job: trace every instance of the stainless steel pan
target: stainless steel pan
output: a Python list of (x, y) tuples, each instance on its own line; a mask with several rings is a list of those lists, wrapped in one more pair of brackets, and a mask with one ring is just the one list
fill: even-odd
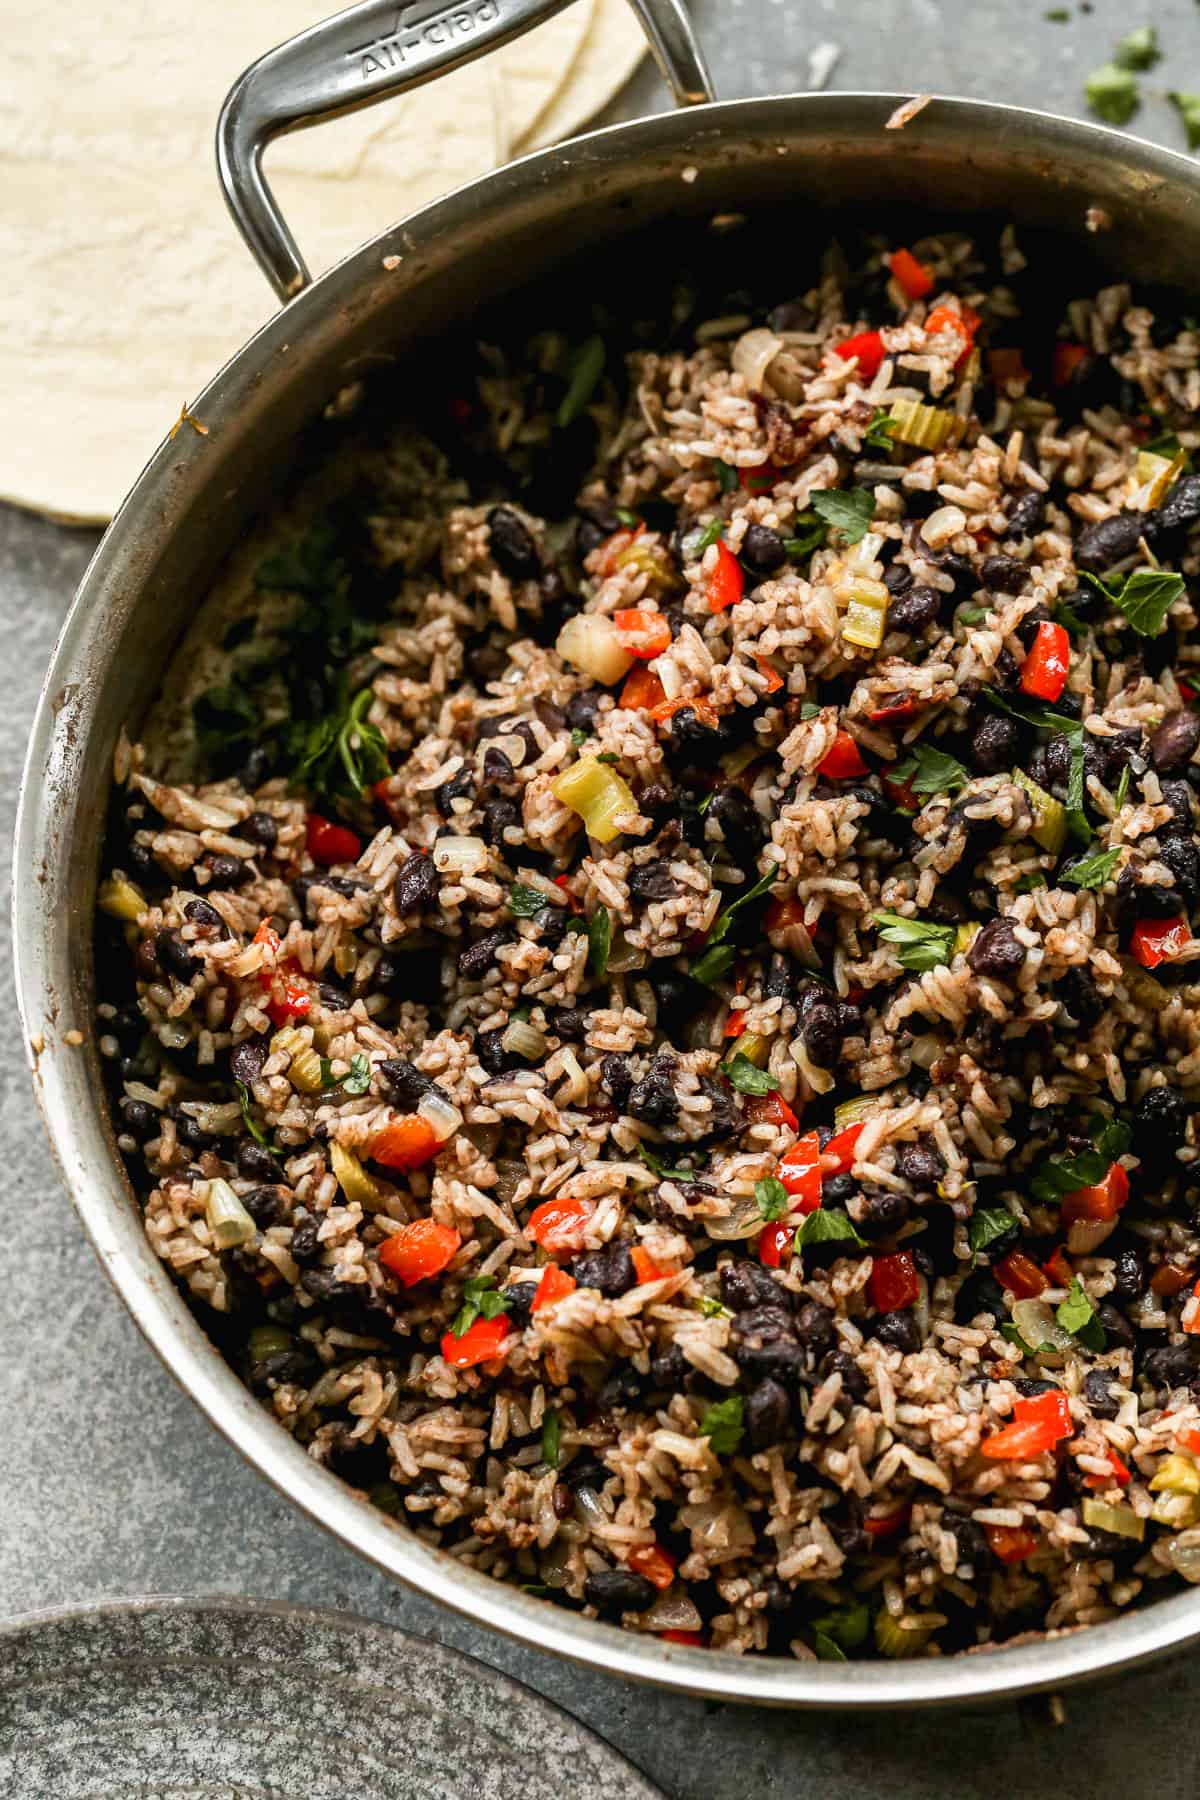
[[(1200, 261), (1200, 173), (1191, 161), (1121, 135), (1027, 111), (937, 98), (902, 131), (883, 130), (899, 95), (801, 95), (712, 104), (703, 63), (678, 0), (635, 0), (681, 111), (585, 136), (502, 169), (401, 222), (313, 284), (262, 177), (261, 154), (271, 136), (414, 84), (525, 29), (565, 0), (423, 0), (415, 7), (370, 0), (265, 57), (237, 83), (220, 118), (219, 164), (231, 210), (286, 306), (192, 402), (209, 435), (182, 432), (159, 447), (98, 549), (58, 643), (34, 724), (16, 836), (16, 961), (25, 1032), (49, 1134), (77, 1209), (112, 1280), (154, 1349), (215, 1424), (281, 1492), (385, 1571), (489, 1625), (586, 1663), (695, 1693), (800, 1707), (926, 1705), (1021, 1693), (1139, 1662), (1200, 1636), (1200, 1593), (1183, 1593), (1101, 1628), (970, 1657), (908, 1664), (811, 1665), (690, 1650), (587, 1621), (466, 1570), (397, 1526), (316, 1465), (260, 1408), (211, 1346), (145, 1238), (112, 1138), (91, 1031), (91, 920), (114, 739), (154, 695), (170, 653), (230, 545), (277, 493), (296, 439), (334, 393), (382, 353), (396, 353), (470, 316), (480, 297), (551, 279), (563, 256), (586, 249), (601, 257), (674, 221), (751, 208), (784, 212), (790, 228), (819, 233), (864, 210), (988, 214), (1052, 231), (1064, 266), (1089, 263), (1186, 287)], [(1112, 223), (1089, 235), (1089, 207)]]

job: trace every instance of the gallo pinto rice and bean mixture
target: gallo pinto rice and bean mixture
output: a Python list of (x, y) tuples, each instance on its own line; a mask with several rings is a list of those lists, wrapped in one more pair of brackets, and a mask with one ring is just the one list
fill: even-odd
[(166, 746), (121, 744), (102, 913), (102, 969), (127, 972), (99, 1009), (121, 1147), (137, 1174), (149, 1238), (262, 1404), (307, 1450), (432, 1544), (556, 1602), (691, 1645), (823, 1659), (930, 1656), (1092, 1622), (1200, 1577), (1200, 985), (1196, 584), (1200, 563), (1200, 330), (1114, 285), (1043, 315), (1025, 305), (1040, 283), (1010, 231), (985, 251), (956, 236), (869, 249), (853, 271), (835, 249), (799, 297), (713, 317), (680, 293), (659, 337), (545, 333), (516, 347), (482, 343), (433, 427), (345, 428), (337, 455), (223, 579), (226, 629), (191, 650)]

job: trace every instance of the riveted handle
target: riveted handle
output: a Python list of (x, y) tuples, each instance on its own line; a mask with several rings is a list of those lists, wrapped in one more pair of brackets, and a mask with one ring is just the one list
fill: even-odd
[[(564, 9), (572, 0), (364, 0), (265, 54), (241, 75), (225, 99), (216, 132), (218, 170), (228, 208), (253, 255), (284, 302), (308, 285), (310, 274), (262, 171), (263, 153), (273, 138), (362, 108), (422, 84), (513, 39)], [(630, 0), (648, 36), (654, 59), (680, 105), (712, 99), (711, 81), (682, 0)]]

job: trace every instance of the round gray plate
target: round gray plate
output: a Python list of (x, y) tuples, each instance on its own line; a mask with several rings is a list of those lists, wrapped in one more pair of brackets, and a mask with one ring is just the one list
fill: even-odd
[(0, 1624), (0, 1792), (6, 1800), (303, 1800), (561, 1800), (663, 1800), (658, 1790), (593, 1733), (531, 1691), (457, 1651), (360, 1619), (265, 1602), (144, 1600)]

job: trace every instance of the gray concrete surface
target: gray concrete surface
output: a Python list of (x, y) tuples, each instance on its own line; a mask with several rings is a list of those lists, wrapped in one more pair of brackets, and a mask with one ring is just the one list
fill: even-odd
[[(99, 1270), (59, 1186), (40, 1130), (14, 1026), (6, 891), (0, 898), (3, 1006), (10, 1030), (0, 1045), (0, 1139), (8, 1170), (0, 1319), (0, 1610), (7, 1614), (108, 1596), (158, 1592), (247, 1594), (355, 1610), (461, 1647), (527, 1681), (603, 1732), (678, 1800), (802, 1794), (977, 1797), (1068, 1790), (1100, 1797), (1143, 1792), (1169, 1769), (1172, 1788), (1187, 1791), (1200, 1773), (1200, 1735), (1188, 1716), (1200, 1703), (1200, 1671), (1188, 1655), (1132, 1679), (1068, 1696), (1066, 1727), (1051, 1733), (1028, 1708), (946, 1718), (839, 1720), (742, 1710), (677, 1700), (555, 1663), (529, 1645), (511, 1645), (394, 1587), (289, 1510), (214, 1434), (142, 1344)], [(1082, 82), (1124, 31), (1153, 20), (1167, 55), (1141, 82), (1146, 99), (1135, 128), (1182, 148), (1182, 128), (1164, 98), (1168, 88), (1200, 89), (1200, 15), (1193, 0), (1154, 0), (1144, 14), (1104, 0), (1058, 24), (1044, 20), (1041, 0), (1000, 0), (990, 9), (915, 0), (695, 0), (721, 94), (726, 96), (806, 85), (809, 50), (827, 40), (843, 50), (831, 85), (963, 92), (1082, 113)], [(17, 772), (40, 675), (93, 539), (0, 508), (0, 619), (6, 696), (0, 712), (0, 841), (10, 846)], [(651, 70), (642, 70), (613, 116), (662, 104)]]

